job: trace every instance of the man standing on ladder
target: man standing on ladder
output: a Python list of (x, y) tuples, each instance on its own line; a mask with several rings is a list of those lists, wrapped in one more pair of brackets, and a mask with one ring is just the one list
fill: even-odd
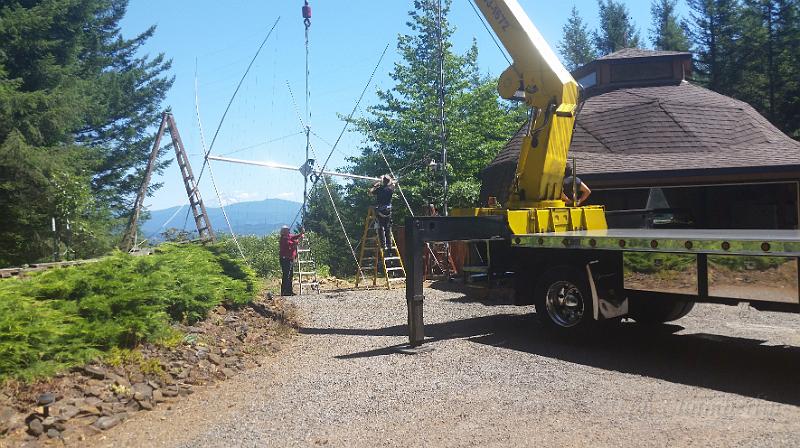
[(281, 229), (280, 234), (279, 249), (280, 263), (282, 271), (281, 292), (281, 296), (290, 296), (294, 295), (292, 285), (294, 261), (297, 256), (297, 247), (300, 241), (304, 236), (304, 231), (301, 227), (300, 234), (291, 234), (289, 227), (284, 225)]
[(392, 210), (391, 203), (396, 184), (388, 174), (383, 176), (382, 180), (374, 184), (370, 191), (370, 193), (376, 196), (376, 203), (375, 208), (377, 219), (379, 226), (379, 236), (382, 245), (387, 251), (391, 249), (392, 244), (391, 233), (391, 214)]

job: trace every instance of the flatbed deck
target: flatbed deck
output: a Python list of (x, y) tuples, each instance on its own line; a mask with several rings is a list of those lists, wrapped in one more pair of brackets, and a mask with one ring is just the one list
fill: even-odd
[(517, 235), (512, 235), (512, 245), (517, 247), (578, 249), (697, 254), (800, 257), (800, 230), (716, 230), (694, 229), (609, 229), (605, 230), (559, 232), (554, 233)]

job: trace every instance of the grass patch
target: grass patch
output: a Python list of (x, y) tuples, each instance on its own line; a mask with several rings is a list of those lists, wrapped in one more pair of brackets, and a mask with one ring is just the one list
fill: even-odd
[(205, 317), (208, 311), (219, 304), (240, 305), (248, 303), (257, 291), (258, 284), (254, 273), (239, 261), (232, 258), (219, 246), (163, 245), (153, 255), (136, 257), (118, 252), (96, 263), (38, 273), (26, 278), (0, 281), (0, 380), (11, 379), (30, 380), (47, 376), (103, 355), (111, 363), (133, 362), (135, 354), (129, 350), (144, 341), (177, 344), (184, 338), (170, 327), (173, 322), (193, 323)]

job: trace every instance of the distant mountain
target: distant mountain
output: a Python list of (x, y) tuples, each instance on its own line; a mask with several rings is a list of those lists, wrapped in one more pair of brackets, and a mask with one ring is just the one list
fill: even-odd
[[(234, 204), (224, 207), (227, 213), (234, 231), (238, 235), (267, 235), (277, 230), (283, 225), (290, 225), (302, 205), (296, 202), (277, 199), (267, 199), (262, 201), (244, 202)], [(172, 207), (167, 209), (150, 211), (150, 219), (141, 224), (141, 232), (147, 237), (160, 238), (160, 233), (167, 228), (183, 228), (187, 216), (188, 204), (175, 215), (171, 222), (164, 226), (165, 222), (176, 213), (180, 207)], [(221, 208), (206, 208), (212, 225), (217, 233), (230, 233), (224, 219)], [(190, 215), (186, 224), (186, 229), (190, 231), (197, 231), (193, 219)]]

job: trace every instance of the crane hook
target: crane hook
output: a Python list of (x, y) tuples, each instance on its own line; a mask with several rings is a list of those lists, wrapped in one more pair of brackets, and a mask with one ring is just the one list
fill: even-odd
[(311, 25), (312, 10), (310, 4), (309, 6), (308, 0), (305, 0), (304, 5), (302, 8), (302, 14), (306, 28), (309, 28)]

